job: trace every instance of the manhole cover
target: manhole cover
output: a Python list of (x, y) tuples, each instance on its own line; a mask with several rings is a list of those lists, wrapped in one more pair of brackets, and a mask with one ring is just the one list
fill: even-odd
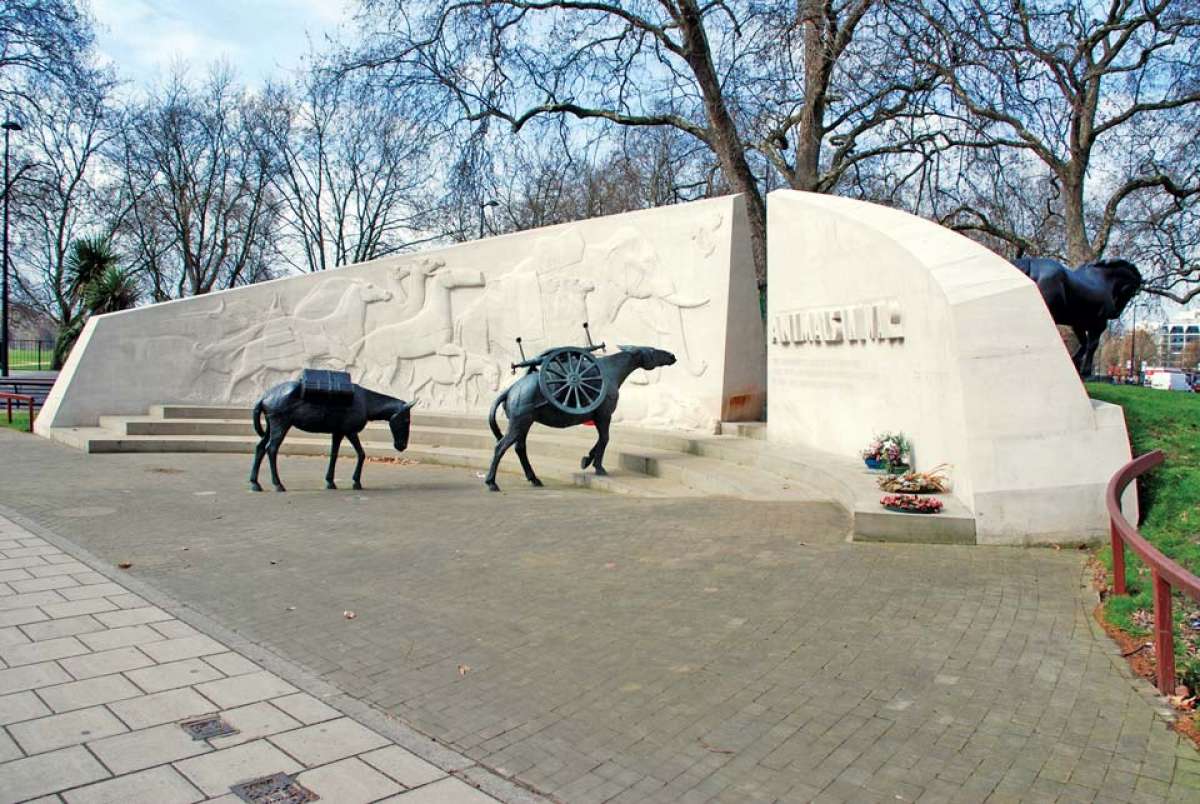
[(234, 785), (230, 788), (233, 793), (249, 804), (298, 804), (319, 800), (319, 796), (301, 785), (286, 773), (277, 773), (272, 775), (263, 777)]
[(213, 715), (181, 722), (180, 726), (196, 740), (203, 740), (215, 737), (237, 734), (237, 730), (224, 721), (218, 715)]

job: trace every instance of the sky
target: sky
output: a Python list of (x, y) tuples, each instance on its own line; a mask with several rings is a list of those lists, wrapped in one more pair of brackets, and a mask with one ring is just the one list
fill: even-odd
[(255, 87), (297, 66), (309, 47), (309, 39), (321, 46), (325, 36), (334, 34), (340, 24), (348, 23), (353, 9), (353, 0), (91, 0), (90, 4), (97, 23), (97, 43), (101, 54), (115, 65), (120, 75), (140, 89), (151, 85), (178, 61), (188, 62), (199, 72), (215, 61), (224, 60), (233, 66), (242, 80)]

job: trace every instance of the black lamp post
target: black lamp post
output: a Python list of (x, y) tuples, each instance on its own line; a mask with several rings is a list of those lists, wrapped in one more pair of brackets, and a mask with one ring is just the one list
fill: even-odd
[(479, 204), (479, 238), (482, 239), (484, 235), (484, 216), (486, 207), (495, 207), (499, 206), (498, 201), (490, 200)]
[(2, 124), (4, 131), (4, 189), (3, 224), (3, 272), (2, 305), (0, 309), (0, 376), (9, 377), (9, 301), (10, 297), (9, 278), (9, 210), (10, 202), (9, 143), (11, 131), (22, 131), (22, 125), (13, 121), (6, 121)]

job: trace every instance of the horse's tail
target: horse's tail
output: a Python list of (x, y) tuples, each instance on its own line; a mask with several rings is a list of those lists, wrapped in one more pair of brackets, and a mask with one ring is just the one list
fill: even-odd
[(269, 420), (266, 427), (263, 426), (262, 415), (264, 408), (263, 401), (260, 399), (255, 405), (253, 409), (253, 425), (256, 432), (260, 438), (265, 438), (269, 431)]
[(488, 422), (492, 432), (497, 440), (502, 439), (502, 433), (496, 421), (496, 414), (501, 404), (505, 403), (510, 389), (506, 389), (498, 395), (491, 407), (489, 413)]

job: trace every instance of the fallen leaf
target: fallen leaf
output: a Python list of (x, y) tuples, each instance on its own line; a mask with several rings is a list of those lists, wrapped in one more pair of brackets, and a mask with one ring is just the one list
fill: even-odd
[(457, 669), (460, 676), (465, 676), (471, 669), (469, 665), (459, 664)]
[(356, 613), (350, 610), (343, 611), (343, 617), (346, 619), (356, 619)]
[(132, 562), (125, 561), (117, 564), (117, 567), (121, 569), (128, 569), (133, 566)]
[(731, 755), (737, 752), (729, 749), (722, 749), (711, 745), (701, 738), (699, 738), (699, 741), (704, 748), (711, 752), (721, 754), (727, 754)]
[(287, 611), (294, 611), (296, 610), (296, 606), (289, 606), (288, 608), (287, 606)]
[(269, 562), (271, 565), (275, 565), (279, 563), (278, 562), (274, 560), (272, 560)]

